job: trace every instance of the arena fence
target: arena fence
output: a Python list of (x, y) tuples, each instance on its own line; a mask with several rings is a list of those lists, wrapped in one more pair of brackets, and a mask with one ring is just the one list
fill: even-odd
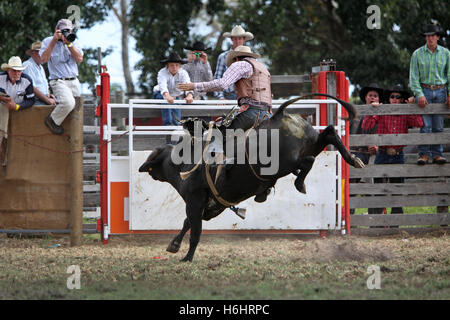
[[(374, 145), (380, 146), (399, 145), (408, 145), (404, 150), (406, 154), (406, 164), (373, 165), (373, 155), (371, 163), (363, 169), (350, 168), (349, 178), (361, 178), (361, 183), (350, 183), (350, 209), (364, 208), (362, 214), (355, 214), (351, 216), (351, 224), (352, 228), (383, 227), (424, 227), (448, 225), (450, 221), (448, 206), (450, 202), (450, 162), (443, 165), (433, 164), (428, 164), (424, 166), (417, 165), (417, 145), (426, 144), (443, 144), (447, 151), (450, 141), (450, 133), (447, 128), (443, 133), (419, 133), (418, 129), (409, 129), (410, 133), (406, 134), (380, 134), (350, 135), (350, 147)], [(397, 115), (406, 114), (410, 115), (439, 114), (450, 115), (450, 110), (446, 104), (429, 104), (424, 109), (415, 104), (402, 104), (396, 105), (384, 104), (376, 108), (370, 105), (364, 105), (358, 106), (358, 111), (361, 116), (376, 115)], [(391, 208), (393, 207), (414, 207), (409, 214), (367, 214), (366, 208)], [(373, 183), (373, 179), (382, 177), (405, 177), (405, 183)], [(424, 207), (436, 207), (436, 213), (423, 213)], [(449, 154), (444, 154), (448, 159)]]

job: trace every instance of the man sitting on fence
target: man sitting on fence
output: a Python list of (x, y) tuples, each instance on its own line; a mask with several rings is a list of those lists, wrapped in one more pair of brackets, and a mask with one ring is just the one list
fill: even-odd
[(81, 93), (81, 87), (78, 78), (78, 64), (83, 61), (83, 51), (75, 42), (74, 36), (72, 33), (73, 26), (71, 21), (67, 19), (60, 19), (57, 24), (53, 35), (44, 39), (39, 53), (43, 63), (48, 62), (50, 85), (57, 99), (57, 103), (52, 113), (48, 115), (44, 122), (51, 132), (55, 134), (60, 135), (64, 133), (62, 123), (74, 108), (76, 103), (74, 97), (80, 97)]
[[(450, 109), (450, 51), (446, 48), (439, 45), (437, 43), (441, 36), (445, 35), (441, 28), (437, 25), (433, 24), (428, 24), (423, 35), (426, 40), (426, 44), (415, 51), (411, 57), (409, 81), (413, 92), (420, 107), (425, 108), (428, 103), (447, 103)], [(416, 162), (420, 165), (425, 165), (432, 158), (433, 163), (442, 164), (446, 163), (446, 159), (442, 155), (443, 147), (440, 143), (435, 145), (419, 145), (419, 158)], [(444, 115), (434, 115), (422, 115), (423, 119), (424, 125), (421, 129), (421, 133), (439, 132), (443, 132), (444, 122)]]
[[(369, 130), (377, 125), (376, 134), (407, 134), (409, 127), (422, 127), (423, 125), (422, 117), (419, 115), (376, 115), (365, 117), (362, 124), (362, 128), (365, 130)], [(374, 163), (377, 165), (380, 164), (405, 164), (405, 159), (403, 151), (404, 146), (400, 145), (401, 146), (379, 146)], [(403, 103), (412, 95), (407, 92), (401, 84), (397, 84), (390, 90), (386, 90), (386, 100), (389, 100), (389, 104), (398, 104)], [(393, 177), (388, 179), (390, 183), (404, 183), (404, 178), (400, 177)], [(401, 207), (397, 208), (392, 208), (391, 214), (399, 214), (403, 213), (403, 209)], [(381, 183), (386, 182), (384, 178), (375, 178), (374, 183)], [(377, 209), (372, 213), (382, 214), (383, 209)]]
[(49, 93), (49, 88), (47, 78), (44, 69), (42, 65), (42, 60), (39, 54), (39, 51), (43, 43), (39, 41), (33, 43), (30, 49), (25, 52), (31, 57), (22, 64), (27, 68), (25, 72), (33, 81), (34, 91), (36, 98), (35, 105), (56, 105), (56, 97), (52, 94)]

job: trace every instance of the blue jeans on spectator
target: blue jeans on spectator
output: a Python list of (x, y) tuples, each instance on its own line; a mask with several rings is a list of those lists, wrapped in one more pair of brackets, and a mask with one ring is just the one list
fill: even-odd
[[(181, 120), (181, 109), (161, 109), (162, 124), (165, 126), (178, 126), (179, 124), (176, 119)], [(155, 99), (164, 99), (160, 91), (155, 91), (153, 97)], [(180, 97), (176, 97), (176, 101), (180, 99)]]
[[(432, 132), (435, 133), (443, 132), (444, 122), (444, 115), (422, 115), (424, 126), (420, 130), (421, 133), (428, 133)], [(422, 88), (424, 94), (429, 104), (434, 103), (445, 103), (447, 99), (447, 92), (446, 88), (436, 89), (438, 90), (433, 90), (426, 88)], [(443, 147), (440, 143), (436, 145), (419, 145), (418, 148), (419, 152), (419, 156), (424, 155), (433, 158), (437, 156), (442, 156)]]
[[(398, 155), (391, 156), (387, 154), (385, 150), (379, 150), (376, 155), (374, 163), (375, 165), (386, 164), (405, 164), (405, 156), (402, 150)], [(404, 183), (404, 177), (390, 177), (388, 178), (374, 178), (374, 183), (383, 183), (387, 182), (392, 183)], [(390, 214), (403, 214), (403, 208), (401, 207), (393, 207)], [(381, 208), (377, 208), (375, 213), (380, 214), (384, 210)]]

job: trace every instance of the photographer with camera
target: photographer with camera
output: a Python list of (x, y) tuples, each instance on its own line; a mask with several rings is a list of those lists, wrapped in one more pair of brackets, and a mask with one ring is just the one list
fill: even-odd
[(42, 46), (39, 52), (43, 63), (48, 63), (50, 85), (57, 101), (56, 106), (52, 113), (45, 119), (45, 125), (49, 128), (52, 133), (60, 135), (64, 132), (63, 127), (60, 125), (75, 106), (75, 97), (79, 97), (81, 93), (80, 83), (78, 79), (78, 64), (82, 62), (83, 58), (83, 51), (75, 43), (76, 36), (72, 33), (73, 29), (72, 22), (67, 19), (60, 19), (57, 24), (53, 36), (45, 38), (42, 43)]
[[(183, 65), (183, 69), (187, 71), (190, 79), (192, 83), (199, 82), (207, 82), (212, 80), (213, 78), (212, 70), (208, 61), (208, 57), (206, 53), (211, 48), (206, 48), (203, 42), (197, 41), (191, 46), (184, 48), (191, 51), (188, 56), (188, 63)], [(194, 92), (194, 99), (199, 100), (206, 100), (206, 93)]]

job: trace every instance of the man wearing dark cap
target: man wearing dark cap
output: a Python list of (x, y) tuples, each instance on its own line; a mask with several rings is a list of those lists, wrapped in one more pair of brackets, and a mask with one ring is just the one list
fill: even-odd
[[(428, 103), (447, 103), (450, 109), (449, 87), (450, 83), (450, 51), (446, 48), (438, 45), (438, 41), (444, 34), (441, 28), (436, 24), (428, 24), (422, 34), (425, 38), (426, 44), (415, 51), (411, 58), (409, 79), (411, 88), (420, 108), (425, 108)], [(424, 166), (431, 158), (433, 163), (442, 164), (446, 163), (446, 159), (442, 155), (443, 149), (442, 145), (419, 145), (419, 157), (417, 163)], [(444, 115), (422, 115), (424, 126), (420, 129), (421, 133), (439, 132), (443, 132), (444, 120)]]

